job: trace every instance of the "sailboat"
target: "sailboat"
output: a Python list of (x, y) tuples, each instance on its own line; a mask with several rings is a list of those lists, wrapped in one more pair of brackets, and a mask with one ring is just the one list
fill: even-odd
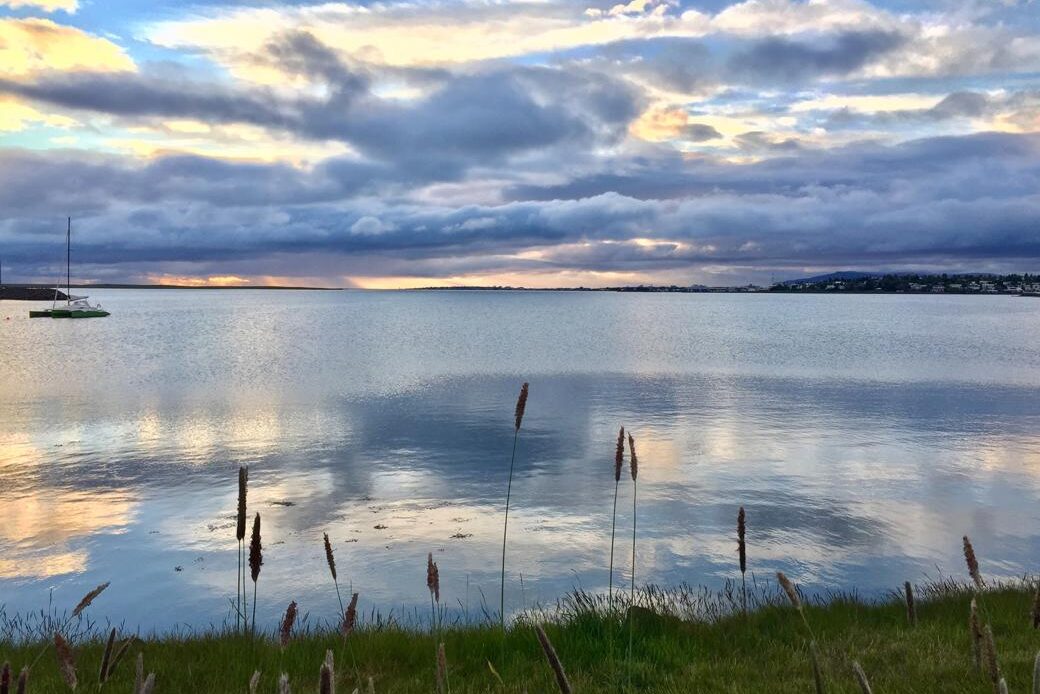
[(30, 310), (29, 314), (30, 318), (40, 317), (63, 318), (85, 318), (110, 316), (109, 312), (103, 310), (100, 304), (92, 305), (87, 301), (88, 297), (72, 296), (71, 291), (71, 218), (69, 216), (67, 230), (67, 268), (66, 303), (63, 307), (58, 302), (59, 287), (55, 287), (55, 296), (50, 309)]

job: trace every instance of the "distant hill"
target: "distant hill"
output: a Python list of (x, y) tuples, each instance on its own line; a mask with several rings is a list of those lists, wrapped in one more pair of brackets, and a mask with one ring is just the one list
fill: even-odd
[(892, 273), (872, 272), (844, 271), (839, 271), (826, 274), (803, 278), (788, 280), (780, 282), (781, 285), (786, 285), (827, 282), (842, 280), (854, 280), (874, 277), (878, 277)]

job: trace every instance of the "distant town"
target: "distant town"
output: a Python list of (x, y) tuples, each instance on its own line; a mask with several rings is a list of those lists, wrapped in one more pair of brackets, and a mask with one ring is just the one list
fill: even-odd
[(462, 290), (485, 291), (489, 290), (538, 291), (593, 291), (616, 292), (671, 293), (908, 293), (935, 294), (999, 294), (1040, 296), (1040, 275), (1028, 274), (997, 275), (993, 274), (876, 274), (860, 272), (838, 272), (830, 274), (773, 283), (770, 287), (752, 284), (739, 286), (673, 285), (642, 285), (589, 288), (585, 287), (569, 288), (532, 289), (509, 286), (476, 286), (430, 287), (423, 290)]

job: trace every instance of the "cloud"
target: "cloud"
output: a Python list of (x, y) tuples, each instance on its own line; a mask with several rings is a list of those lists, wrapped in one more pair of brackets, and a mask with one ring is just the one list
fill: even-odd
[(1008, 267), (1040, 258), (1034, 227), (1040, 208), (1040, 135), (987, 134), (968, 137), (930, 138), (889, 147), (866, 143), (830, 151), (793, 151), (789, 156), (740, 165), (717, 160), (618, 160), (602, 167), (622, 173), (576, 180), (551, 188), (513, 186), (509, 203), (447, 206), (415, 198), (392, 200), (365, 194), (364, 174), (349, 182), (327, 166), (303, 170), (280, 165), (234, 165), (193, 157), (162, 158), (143, 166), (116, 157), (85, 157), (70, 152), (63, 161), (33, 153), (6, 152), (0, 160), (0, 206), (9, 211), (0, 228), (8, 263), (33, 267), (59, 239), (54, 229), (45, 235), (43, 221), (58, 202), (79, 219), (80, 262), (112, 271), (178, 274), (179, 263), (192, 262), (210, 274), (249, 275), (249, 266), (270, 275), (291, 276), (307, 257), (308, 276), (319, 266), (332, 273), (361, 277), (414, 275), (429, 277), (521, 272), (602, 272), (655, 273), (732, 266), (781, 267), (828, 264), (861, 266), (924, 263), (1003, 263)]
[(33, 8), (42, 10), (51, 13), (60, 10), (70, 14), (75, 13), (78, 8), (78, 0), (0, 0), (0, 6), (5, 6), (13, 9), (28, 8)]
[(870, 62), (900, 46), (904, 40), (902, 36), (893, 32), (877, 31), (855, 31), (842, 33), (829, 40), (816, 38), (814, 44), (780, 38), (767, 39), (757, 43), (748, 50), (736, 55), (728, 62), (732, 76), (756, 83), (795, 82), (818, 77), (844, 76), (862, 68)]
[(19, 79), (49, 70), (118, 72), (132, 71), (136, 66), (122, 48), (108, 40), (95, 36), (76, 28), (58, 24), (48, 19), (32, 18), (21, 19), (11, 18), (0, 18), (0, 76)]

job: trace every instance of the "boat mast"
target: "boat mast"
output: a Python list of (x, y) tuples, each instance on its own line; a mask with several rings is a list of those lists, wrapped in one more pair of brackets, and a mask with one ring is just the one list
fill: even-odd
[(67, 301), (67, 305), (71, 305), (71, 274), (70, 265), (71, 243), (71, 217), (67, 217), (67, 222)]

